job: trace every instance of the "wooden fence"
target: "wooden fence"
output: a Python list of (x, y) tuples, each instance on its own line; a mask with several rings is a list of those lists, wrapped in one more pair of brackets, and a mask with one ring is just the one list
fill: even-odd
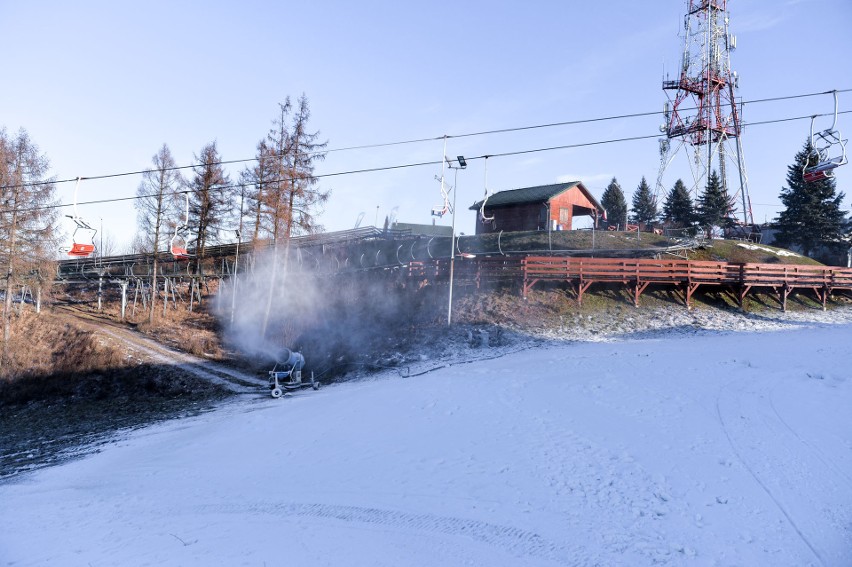
[(828, 297), (833, 291), (852, 291), (852, 268), (785, 264), (736, 263), (680, 260), (580, 258), (528, 256), (520, 260), (523, 267), (523, 290), (524, 296), (538, 281), (564, 281), (576, 285), (579, 303), (590, 286), (597, 283), (619, 283), (631, 288), (637, 307), (642, 293), (651, 284), (671, 285), (683, 290), (685, 303), (689, 307), (693, 295), (700, 286), (717, 286), (733, 293), (741, 308), (746, 295), (757, 287), (772, 290), (785, 310), (789, 294), (797, 289), (813, 290), (824, 307)]
[[(681, 292), (686, 306), (690, 307), (693, 296), (699, 288), (714, 287), (732, 295), (741, 308), (749, 293), (760, 291), (773, 293), (785, 311), (788, 297), (794, 290), (808, 290), (813, 292), (824, 307), (829, 296), (836, 291), (852, 292), (852, 268), (787, 264), (729, 263), (725, 262), (653, 259), (589, 258), (526, 255), (466, 258), (457, 258), (454, 267), (456, 281), (479, 286), (486, 282), (503, 282), (520, 284), (524, 298), (538, 282), (566, 282), (576, 290), (578, 303), (582, 304), (584, 293), (594, 284), (619, 284), (630, 289), (636, 306), (649, 285), (670, 286)], [(425, 262), (412, 262), (407, 267), (405, 275), (423, 280), (445, 279), (449, 273), (449, 259), (442, 259)]]

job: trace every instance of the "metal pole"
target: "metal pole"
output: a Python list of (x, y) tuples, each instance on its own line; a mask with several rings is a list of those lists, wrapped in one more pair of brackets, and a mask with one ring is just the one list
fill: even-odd
[(239, 256), (240, 234), (240, 230), (237, 230), (236, 233), (237, 238), (236, 253), (232, 286), (232, 297), (231, 314), (230, 321), (232, 325), (234, 321), (235, 308), (236, 294), (237, 280), (238, 262)]
[(453, 201), (452, 216), (451, 257), (449, 283), (448, 316), (447, 323), (449, 327), (451, 324), (453, 290), (454, 280), (455, 234), (455, 221), (456, 199), (458, 191), (457, 186), (457, 178), (458, 168), (453, 168), (454, 172)]
[(549, 251), (552, 251), (551, 228), (552, 226), (551, 211), (551, 205), (549, 201), (546, 203), (547, 209), (547, 221), (548, 237)]

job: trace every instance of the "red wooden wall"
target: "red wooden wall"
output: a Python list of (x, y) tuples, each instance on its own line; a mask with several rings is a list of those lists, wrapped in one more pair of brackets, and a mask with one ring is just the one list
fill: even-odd
[(488, 223), (476, 222), (476, 234), (504, 231), (523, 231), (546, 230), (548, 226), (548, 218), (557, 225), (561, 225), (562, 230), (571, 230), (573, 216), (595, 214), (596, 208), (579, 187), (573, 187), (550, 199), (548, 203), (523, 203), (490, 208), (486, 206), (486, 216), (493, 216), (494, 220)]

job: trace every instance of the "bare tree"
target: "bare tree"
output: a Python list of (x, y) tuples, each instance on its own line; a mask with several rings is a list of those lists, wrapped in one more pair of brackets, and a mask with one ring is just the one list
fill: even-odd
[(223, 227), (225, 217), (232, 205), (229, 175), (224, 171), (215, 141), (204, 146), (200, 155), (194, 157), (198, 163), (194, 168), (194, 177), (189, 181), (190, 197), (189, 213), (191, 228), (196, 236), (197, 273), (202, 273), (202, 263), (207, 245), (218, 241), (219, 230)]
[(256, 243), (264, 236), (272, 236), (268, 219), (269, 215), (269, 201), (268, 194), (274, 189), (277, 176), (275, 168), (275, 159), (276, 151), (264, 139), (257, 144), (256, 164), (251, 167), (246, 167), (240, 174), (240, 185), (245, 188), (246, 205), (245, 212), (249, 226), (245, 228), (252, 231), (252, 242)]
[(274, 247), (278, 246), (279, 236), (283, 236), (289, 223), (291, 211), (288, 207), (289, 201), (287, 195), (288, 179), (290, 174), (289, 161), (289, 155), (291, 144), (291, 139), (289, 122), (292, 105), (288, 95), (283, 104), (279, 103), (279, 114), (273, 122), (273, 126), (267, 137), (267, 146), (271, 151), (270, 158), (267, 162), (272, 178), (266, 185), (259, 199), (261, 213), (259, 222), (269, 233)]
[(3, 310), (3, 351), (0, 357), (0, 367), (4, 358), (11, 331), (12, 298), (15, 287), (34, 284), (39, 286), (56, 270), (51, 268), (58, 246), (58, 217), (54, 182), (46, 176), (49, 166), (48, 160), (31, 141), (26, 131), (21, 129), (16, 136), (10, 137), (3, 128), (0, 132), (0, 268), (5, 274), (5, 298)]
[(104, 230), (100, 230), (100, 239), (98, 249), (98, 253), (101, 258), (111, 256), (117, 254), (119, 249), (118, 243), (114, 234), (111, 232)]
[(289, 96), (279, 107), (279, 113), (267, 138), (270, 146), (275, 150), (273, 168), (276, 178), (265, 190), (262, 202), (271, 225), (273, 249), (273, 262), (269, 293), (262, 328), (262, 337), (266, 334), (278, 268), (279, 242), (286, 239), (286, 249), (284, 256), (286, 278), (286, 263), (289, 259), (290, 238), (297, 234), (309, 234), (323, 229), (316, 221), (316, 216), (329, 197), (331, 191), (324, 191), (318, 187), (318, 180), (314, 175), (314, 165), (325, 158), (324, 150), (328, 142), (318, 142), (319, 132), (308, 132), (310, 113), (308, 98), (303, 94), (297, 102), (295, 113), (291, 117), (292, 107)]
[(183, 220), (177, 218), (178, 208), (176, 204), (182, 195), (176, 195), (178, 191), (185, 185), (185, 181), (176, 168), (176, 164), (167, 145), (165, 143), (152, 158), (153, 168), (145, 171), (137, 191), (138, 198), (135, 202), (138, 228), (137, 240), (142, 246), (142, 252), (151, 254), (153, 258), (153, 269), (151, 279), (151, 298), (149, 316), (149, 323), (153, 323), (154, 317), (157, 285), (158, 253), (166, 248), (171, 236), (167, 229), (174, 227)]
[(288, 238), (294, 234), (308, 234), (321, 231), (323, 227), (318, 224), (316, 216), (322, 211), (322, 207), (330, 196), (330, 190), (321, 190), (318, 186), (319, 181), (314, 175), (315, 162), (324, 160), (326, 156), (324, 150), (329, 142), (318, 142), (319, 131), (311, 133), (307, 130), (310, 113), (307, 97), (303, 94), (298, 101), (298, 107), (293, 118), (288, 154), (289, 166), (289, 209), (290, 213), (288, 230), (286, 235)]

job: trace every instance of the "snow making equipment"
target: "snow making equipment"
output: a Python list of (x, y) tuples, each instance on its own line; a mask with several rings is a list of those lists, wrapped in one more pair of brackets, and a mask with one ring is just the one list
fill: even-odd
[(311, 387), (315, 390), (319, 389), (320, 383), (315, 380), (312, 371), (309, 381), (303, 381), (302, 376), (302, 372), (304, 365), (304, 358), (301, 353), (292, 351), (285, 349), (280, 359), (269, 373), (269, 387), (273, 398), (279, 398), (286, 392), (297, 390), (307, 387)]

